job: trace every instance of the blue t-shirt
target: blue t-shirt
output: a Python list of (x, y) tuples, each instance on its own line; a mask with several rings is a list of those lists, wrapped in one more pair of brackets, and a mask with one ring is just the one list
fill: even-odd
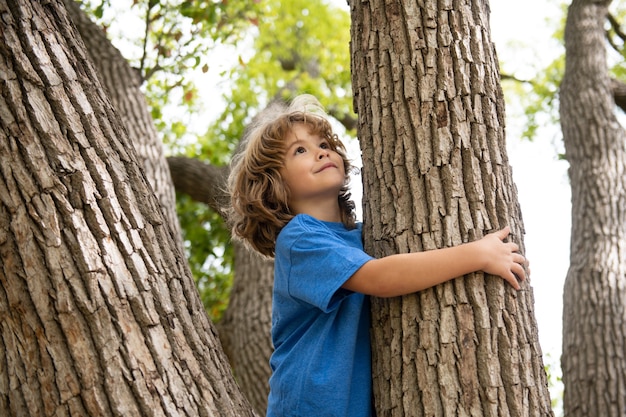
[(297, 215), (285, 226), (277, 238), (275, 256), (275, 275), (272, 320), (272, 337), (275, 349), (270, 360), (272, 371), (267, 417), (368, 417), (372, 416), (370, 324), (369, 299), (364, 295), (340, 288), (360, 267), (372, 258), (363, 251), (361, 225), (353, 230), (347, 230), (342, 223), (323, 222), (307, 215)]

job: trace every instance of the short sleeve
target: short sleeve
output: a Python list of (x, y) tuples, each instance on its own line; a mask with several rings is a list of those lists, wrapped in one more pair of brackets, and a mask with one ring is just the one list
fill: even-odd
[(287, 280), (287, 288), (290, 295), (297, 299), (315, 306), (325, 312), (333, 310), (341, 299), (352, 293), (340, 287), (360, 268), (367, 262), (373, 258), (364, 252), (362, 245), (360, 228), (353, 230), (347, 230), (340, 224), (330, 224), (310, 218), (304, 218), (300, 226), (291, 228), (292, 236), (281, 236), (286, 241), (291, 242), (287, 251), (288, 255), (289, 265)]

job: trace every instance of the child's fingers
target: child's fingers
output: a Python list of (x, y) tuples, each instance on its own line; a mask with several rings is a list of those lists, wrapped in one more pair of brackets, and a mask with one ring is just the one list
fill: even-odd
[(507, 244), (509, 248), (510, 248), (511, 252), (515, 253), (519, 251), (519, 247), (516, 243), (510, 242), (508, 243)]
[(510, 271), (509, 273), (502, 277), (506, 281), (516, 290), (520, 290), (520, 285), (519, 280), (517, 275), (514, 271)]
[(502, 241), (507, 238), (507, 237), (510, 233), (510, 227), (508, 226), (505, 227), (493, 233)]
[(528, 262), (524, 256), (518, 253), (515, 256), (514, 262), (512, 266), (511, 271), (514, 276), (515, 280), (515, 284), (512, 284), (517, 291), (521, 288), (519, 283), (525, 280), (527, 276), (525, 268), (528, 264)]
[(515, 263), (513, 266), (512, 271), (519, 281), (524, 281), (526, 277), (526, 273), (523, 267), (519, 263)]

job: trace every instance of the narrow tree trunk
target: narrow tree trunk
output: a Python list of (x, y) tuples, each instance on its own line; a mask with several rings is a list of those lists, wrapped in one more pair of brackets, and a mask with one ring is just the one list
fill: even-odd
[(174, 240), (161, 212), (159, 203), (147, 182), (120, 121), (107, 98), (60, 1), (37, 2), (0, 0), (2, 23), (0, 42), (0, 251), (0, 373), (0, 415), (153, 416), (177, 415), (202, 416), (250, 416), (254, 413), (237, 388), (214, 331), (204, 311), (182, 252)]
[[(513, 239), (522, 246), (523, 225), (505, 149), (504, 132), (504, 105), (498, 77), (498, 65), (489, 30), (487, 4), (482, 1), (373, 1), (366, 2), (352, 1), (352, 75), (363, 160), (365, 237), (366, 250), (378, 257), (396, 253), (431, 250), (471, 241), (509, 224)], [(378, 416), (544, 416), (552, 414), (534, 315), (532, 289), (527, 281), (518, 293), (500, 279), (476, 273), (416, 294), (396, 299), (373, 299), (374, 391)]]
[(594, 416), (613, 417), (626, 416), (626, 133), (616, 118), (612, 89), (607, 67), (606, 44), (604, 29), (610, 1), (588, 1), (574, 0), (569, 7), (565, 33), (566, 55), (566, 67), (560, 93), (560, 113), (572, 192), (572, 223), (570, 263), (564, 289), (562, 369), (564, 386), (564, 411), (566, 417), (589, 417)]
[(248, 399), (260, 415), (265, 415), (269, 391), (269, 379), (271, 375), (269, 359), (273, 351), (271, 339), (271, 312), (274, 265), (273, 261), (263, 259), (239, 243), (235, 243), (235, 257), (236, 267), (229, 305), (222, 319), (217, 325), (220, 332), (220, 339), (239, 384)]

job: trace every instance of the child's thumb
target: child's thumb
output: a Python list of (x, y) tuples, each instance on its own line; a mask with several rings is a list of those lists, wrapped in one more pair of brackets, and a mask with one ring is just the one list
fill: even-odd
[(506, 239), (507, 237), (510, 233), (510, 228), (511, 227), (507, 226), (502, 229), (496, 232), (496, 235), (502, 240)]

